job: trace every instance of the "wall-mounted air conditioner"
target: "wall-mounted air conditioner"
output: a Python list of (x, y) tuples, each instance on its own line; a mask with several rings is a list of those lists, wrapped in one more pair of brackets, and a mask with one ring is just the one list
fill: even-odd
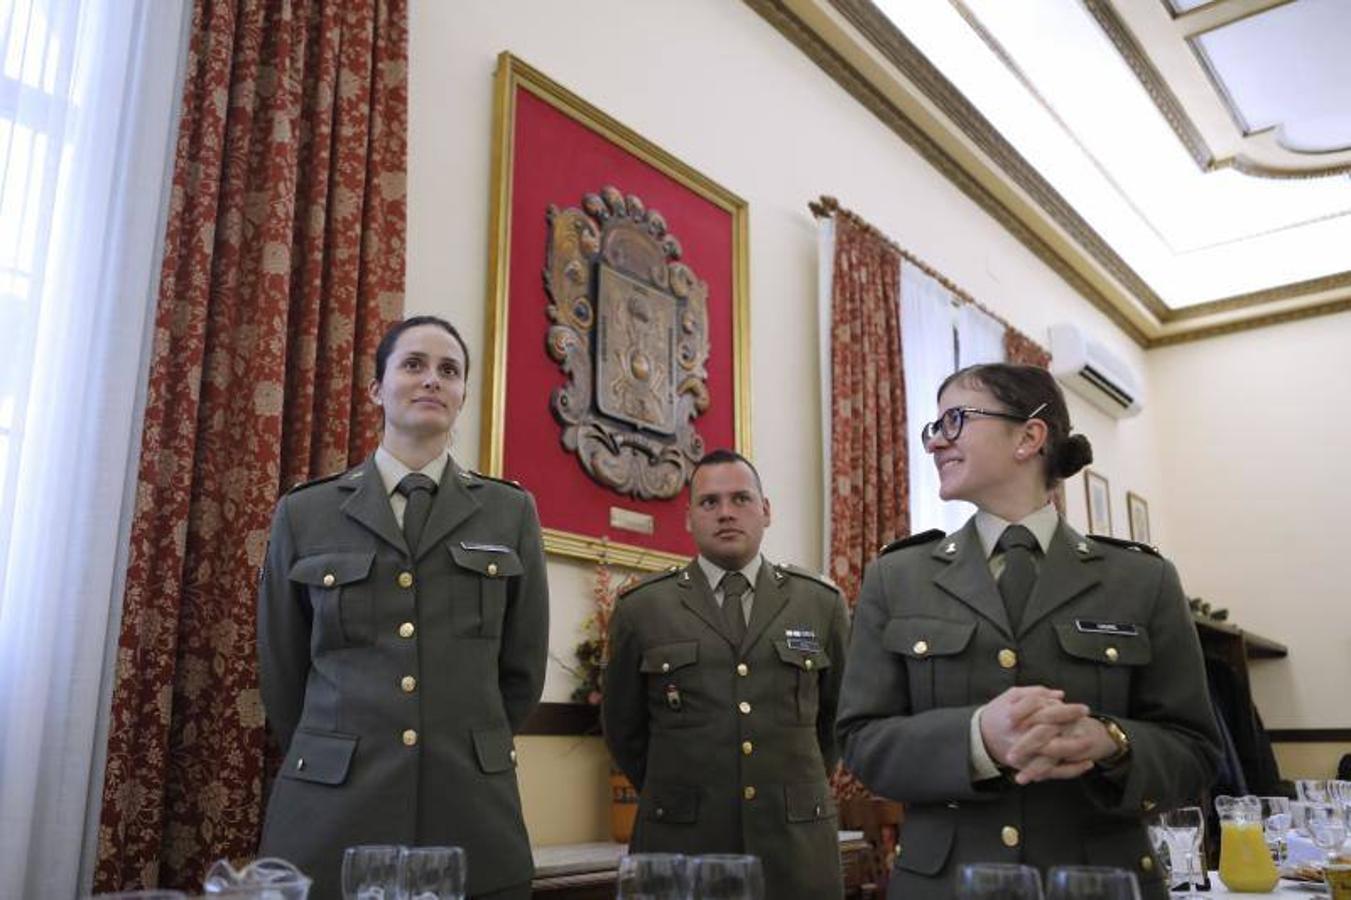
[(1063, 384), (1103, 411), (1117, 418), (1138, 414), (1143, 406), (1143, 388), (1141, 380), (1129, 366), (1105, 346), (1084, 334), (1077, 325), (1062, 324), (1050, 327), (1051, 372)]

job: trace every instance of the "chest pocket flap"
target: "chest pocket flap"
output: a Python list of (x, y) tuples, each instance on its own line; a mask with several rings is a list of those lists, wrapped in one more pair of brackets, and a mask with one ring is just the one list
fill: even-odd
[(334, 587), (364, 580), (369, 574), (376, 553), (372, 551), (332, 552), (305, 556), (295, 562), (289, 572), (289, 580), (318, 587)]
[(829, 657), (823, 650), (806, 650), (796, 649), (790, 646), (787, 640), (779, 640), (774, 642), (778, 657), (783, 662), (800, 669), (809, 670), (818, 670), (828, 668), (832, 665)]
[[(448, 548), (456, 563), (461, 567), (488, 577), (507, 577), (519, 575), (524, 571), (519, 557), (514, 549), (498, 545), (477, 545), (469, 542), (463, 542), (469, 544), (468, 548), (461, 543), (449, 543)], [(489, 546), (493, 549), (483, 549)]]
[(1102, 664), (1133, 666), (1142, 666), (1150, 663), (1152, 656), (1148, 633), (1142, 628), (1137, 628), (1137, 634), (1109, 634), (1079, 632), (1074, 623), (1055, 623), (1055, 628), (1061, 648), (1070, 656)]
[(692, 640), (650, 647), (643, 652), (639, 671), (644, 674), (668, 673), (696, 663), (698, 658), (698, 640)]
[(917, 659), (958, 654), (965, 650), (976, 627), (976, 622), (961, 623), (927, 617), (907, 617), (903, 618), (892, 618), (885, 627), (882, 641), (884, 648), (891, 652)]

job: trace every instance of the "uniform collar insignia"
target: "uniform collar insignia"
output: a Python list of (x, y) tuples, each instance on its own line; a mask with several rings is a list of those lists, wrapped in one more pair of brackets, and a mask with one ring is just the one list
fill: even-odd
[(957, 553), (957, 546), (955, 542), (949, 542), (944, 548), (943, 553), (950, 555)]

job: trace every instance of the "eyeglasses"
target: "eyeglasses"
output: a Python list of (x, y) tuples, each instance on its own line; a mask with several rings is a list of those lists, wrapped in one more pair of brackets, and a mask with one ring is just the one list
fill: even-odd
[(945, 440), (951, 442), (958, 439), (969, 416), (979, 416), (1005, 419), (1018, 422), (1024, 422), (1033, 419), (1046, 407), (1046, 403), (1042, 403), (1027, 416), (999, 411), (986, 410), (970, 407), (953, 407), (944, 411), (937, 420), (926, 424), (921, 432), (922, 440), (926, 445), (930, 443), (941, 433)]

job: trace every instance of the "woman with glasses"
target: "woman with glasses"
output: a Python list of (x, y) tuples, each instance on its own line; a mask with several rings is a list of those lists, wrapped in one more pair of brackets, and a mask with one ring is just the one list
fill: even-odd
[(951, 536), (935, 530), (894, 542), (867, 569), (856, 612), (838, 719), (845, 764), (872, 792), (907, 804), (893, 884), (898, 895), (920, 900), (952, 897), (955, 871), (966, 862), (1121, 866), (1137, 873), (1146, 899), (1168, 895), (1141, 818), (1152, 810), (1197, 796), (1210, 785), (1218, 760), (1218, 736), (1208, 700), (1199, 645), (1175, 568), (1146, 545), (1077, 534), (1050, 503), (1055, 487), (1093, 459), (1085, 436), (1072, 433), (1065, 399), (1050, 373), (1033, 367), (998, 364), (969, 367), (950, 376), (939, 389), (937, 420), (924, 427), (925, 445), (939, 474), (942, 499), (972, 501), (978, 512)]

